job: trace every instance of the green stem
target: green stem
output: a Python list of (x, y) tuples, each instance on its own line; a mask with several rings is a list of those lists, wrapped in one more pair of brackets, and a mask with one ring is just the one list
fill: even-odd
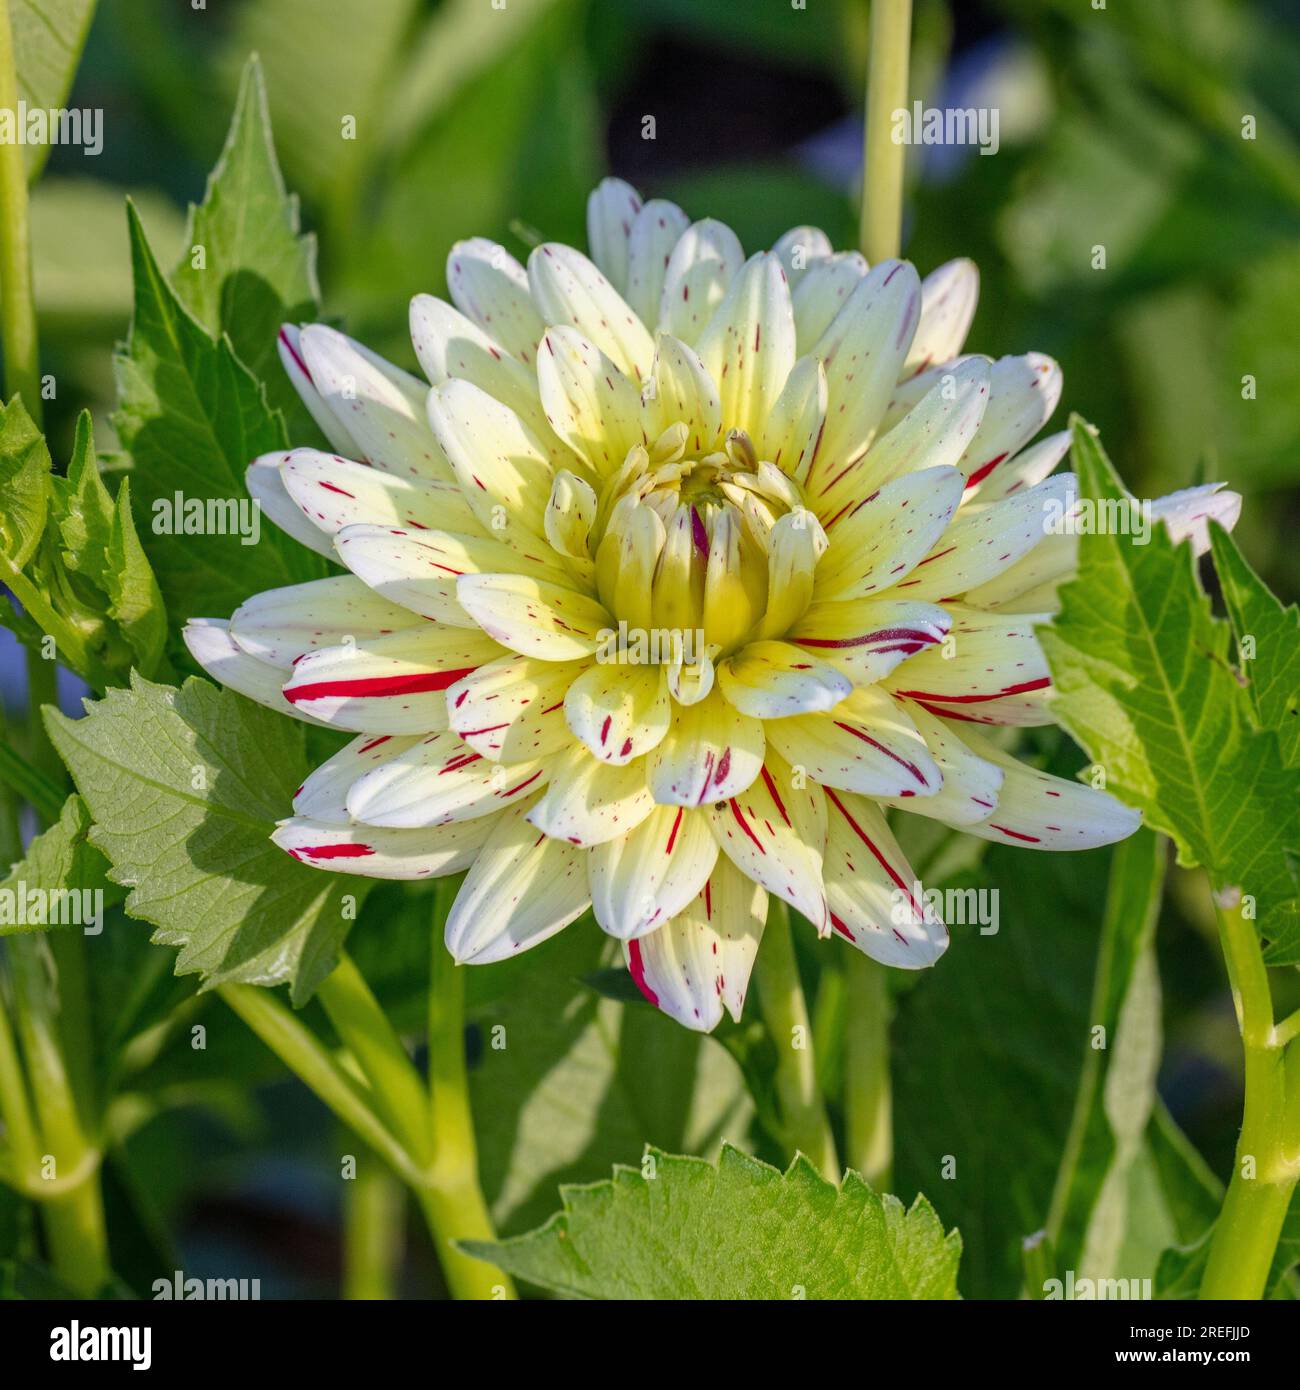
[(487, 1300), (517, 1297), (511, 1280), (504, 1272), (489, 1263), (467, 1256), (453, 1246), (453, 1240), (495, 1240), (495, 1233), (479, 1179), (477, 1147), (470, 1104), (465, 1053), (464, 969), (457, 966), (443, 944), (442, 925), (445, 918), (445, 894), (439, 893), (432, 946), (429, 1015), (429, 1101), (433, 1124), (435, 1159), (430, 1185), (421, 1199), (452, 1294), (459, 1299)]
[(55, 1160), (52, 1177), (61, 1181), (54, 1193), (41, 1203), (53, 1269), (60, 1280), (76, 1293), (89, 1296), (101, 1288), (109, 1276), (106, 1232), (99, 1176), (101, 1155), (97, 1143), (88, 1132), (89, 1097), (74, 1085), (79, 1077), (66, 1063), (48, 942), (40, 937), (15, 937), (9, 943), (17, 1009), (18, 1030), (35, 1101), (45, 1155)]
[(792, 1154), (802, 1152), (823, 1175), (836, 1182), (841, 1174), (834, 1140), (817, 1083), (812, 1031), (799, 974), (786, 902), (771, 895), (766, 926), (755, 966), (761, 1012), (777, 1054), (776, 1088), (788, 1151)]
[(31, 1103), (3, 991), (0, 987), (0, 1116), (4, 1121), (11, 1176), (15, 1184), (33, 1190), (39, 1180), (40, 1142), (32, 1114)]
[(343, 1236), (343, 1298), (356, 1301), (392, 1300), (395, 1296), (397, 1274), (401, 1259), (404, 1232), (405, 1200), (404, 1189), (378, 1157), (368, 1150), (358, 1155), (355, 1178), (345, 1185)]
[(1300, 1169), (1300, 1052), (1295, 1046), (1285, 1050), (1277, 1041), (1269, 983), (1256, 929), (1242, 914), (1241, 895), (1222, 895), (1218, 913), (1220, 933), (1243, 1043), (1245, 1076), (1244, 1113), (1232, 1178), (1215, 1227), (1200, 1295), (1202, 1299), (1260, 1299), (1265, 1292), (1277, 1243)]
[(217, 989), (222, 998), (241, 1019), (336, 1115), (412, 1186), (421, 1181), (421, 1175), (412, 1158), (377, 1115), (368, 1095), (342, 1068), (317, 1038), (265, 988), (227, 983)]
[(860, 225), (860, 246), (871, 264), (897, 256), (901, 245), (904, 146), (894, 140), (894, 112), (907, 107), (911, 17), (911, 0), (871, 0), (869, 61), (864, 134), (864, 170)]
[(423, 1084), (400, 1039), (352, 959), (342, 954), (338, 965), (321, 985), (317, 995), (339, 1036), (352, 1055), (370, 1085), (377, 1110), (421, 1168), (427, 1168), (433, 1157), (432, 1139)]
[[(0, 143), (0, 336), (3, 341), (5, 398), (20, 394), (32, 419), (40, 426), (42, 414), (37, 327), (33, 295), (27, 183), (23, 146), (13, 142)], [(17, 112), (19, 97), (9, 0), (0, 0), (0, 109)]]
[(845, 1034), (845, 1123), (848, 1166), (854, 1168), (878, 1191), (888, 1190), (892, 1174), (893, 1148), (892, 1097), (889, 1064), (889, 1034), (890, 1002), (885, 968), (860, 952), (851, 951), (847, 962), (848, 998)]
[(45, 730), (42, 708), (47, 705), (57, 707), (57, 663), (53, 660), (47, 660), (30, 648), (25, 656), (28, 687), (29, 755), (33, 766), (47, 779), (61, 787), (65, 778), (64, 767)]

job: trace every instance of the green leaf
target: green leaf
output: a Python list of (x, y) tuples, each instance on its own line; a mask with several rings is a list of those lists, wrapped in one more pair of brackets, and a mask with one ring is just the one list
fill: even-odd
[(294, 1003), (302, 1003), (334, 966), (365, 882), (308, 869), (272, 844), (269, 837), (305, 775), (302, 729), (295, 723), (207, 682), (191, 678), (178, 690), (133, 675), (130, 690), (112, 690), (79, 720), (47, 711), (49, 733), (95, 819), (90, 841), (112, 861), (112, 880), (130, 888), (126, 911), (155, 925), (154, 942), (179, 947), (177, 974), (201, 973), (204, 989), (234, 981), (263, 985), (290, 984)]
[(255, 56), (245, 66), (225, 147), (209, 178), (203, 205), (191, 208), (186, 247), (172, 280), (179, 299), (214, 338), (226, 333), (239, 359), (265, 384), (273, 404), (310, 422), (277, 360), (276, 341), (280, 324), (316, 318), (320, 293), (315, 270), (315, 238), (300, 234), (298, 200), (287, 193), (274, 150), (261, 67)]
[[(32, 840), (23, 859), (13, 866), (0, 886), (0, 937), (76, 924), (65, 921), (55, 923), (20, 921), (15, 907), (19, 894), (35, 889), (47, 894), (56, 890), (101, 892), (99, 906), (119, 900), (121, 895), (106, 877), (108, 866), (104, 857), (88, 841), (92, 817), (80, 796), (74, 795), (67, 798), (56, 823)], [(49, 916), (48, 906), (42, 916)]]
[[(1176, 1234), (1157, 1220), (1159, 1184), (1145, 1144), (1156, 1100), (1155, 1080), (1161, 1057), (1161, 1001), (1154, 947), (1154, 931), (1164, 876), (1165, 842), (1144, 828), (1114, 850), (1080, 1084), (1048, 1224), (1060, 1271), (1073, 1268), (1080, 1278), (1142, 1278), (1152, 1275), (1154, 1259)], [(1153, 1244), (1136, 1240), (1144, 1222), (1154, 1229)], [(1155, 1201), (1148, 1198), (1146, 1188), (1156, 1187)]]
[[(13, 0), (10, 9), (19, 98), (26, 102), (28, 109), (57, 109), (63, 106), (70, 89), (95, 9), (95, 0)], [(29, 179), (34, 179), (47, 159), (51, 146), (46, 143), (24, 146), (24, 157)]]
[[(1056, 717), (1106, 772), (1108, 790), (1142, 811), (1147, 824), (1173, 837), (1183, 865), (1204, 864), (1216, 886), (1235, 885), (1254, 899), (1267, 959), (1275, 965), (1300, 961), (1300, 915), (1291, 857), (1300, 847), (1300, 774), (1283, 766), (1276, 737), (1254, 729), (1249, 695), (1237, 683), (1229, 661), (1228, 625), (1215, 620), (1197, 577), (1189, 541), (1175, 547), (1163, 526), (1155, 525), (1145, 546), (1115, 533), (1080, 538), (1078, 577), (1061, 590), (1062, 612), (1039, 635), (1054, 676)], [(1073, 424), (1073, 454), (1082, 497), (1117, 503), (1126, 496), (1092, 429), (1077, 418)]]
[(68, 477), (54, 476), (45, 442), (18, 399), (0, 409), (0, 478), (8, 477), (0, 512), (0, 575), (25, 609), (21, 618), (6, 603), (0, 610), (2, 619), (44, 658), (43, 637), (53, 637), (61, 661), (98, 688), (122, 680), (132, 665), (151, 675), (161, 670), (167, 619), (158, 585), (136, 537), (126, 482), (115, 499), (108, 493), (97, 468), (89, 413), (80, 416)]
[[(1294, 605), (1285, 609), (1250, 567), (1230, 535), (1215, 523), (1211, 526), (1211, 544), (1215, 567), (1236, 638), (1239, 666), (1248, 680), (1248, 690), (1258, 727), (1275, 732), (1287, 767), (1300, 768), (1300, 613)], [(1247, 643), (1254, 656), (1246, 657)]]
[(43, 436), (21, 404), (16, 401), (7, 406), (0, 405), (0, 546), (8, 563), (16, 570), (22, 570), (35, 554), (45, 527), (49, 501), (50, 455)]
[(478, 969), (469, 976), (469, 1013), (485, 1043), (470, 1078), (483, 1183), (498, 1231), (517, 1232), (543, 1221), (553, 1211), (556, 1185), (600, 1179), (618, 1162), (636, 1162), (647, 1143), (714, 1156), (724, 1138), (741, 1142), (747, 1134), (751, 1112), (740, 1071), (715, 1039), (694, 1034), (647, 1007), (625, 1005), (596, 996), (584, 981), (611, 958), (611, 942), (588, 917), (518, 960)]
[(240, 534), (176, 534), (180, 521), (174, 504), (178, 492), (184, 500), (229, 499), (251, 506), (244, 483), (245, 467), (258, 455), (285, 447), (283, 421), (268, 403), (264, 389), (237, 358), (228, 339), (214, 340), (185, 308), (162, 275), (133, 207), (129, 209), (136, 306), (128, 341), (116, 360), (120, 404), (113, 421), (133, 462), (133, 486), (140, 505), (153, 519), (145, 535), (145, 546), (175, 619), (204, 615), (225, 616), (253, 592), (319, 577), (324, 571), (323, 560), (270, 525), (262, 525), (257, 545), (245, 545)]
[[(1187, 1245), (1169, 1248), (1161, 1257), (1156, 1279), (1156, 1296), (1167, 1299), (1197, 1299), (1206, 1267), (1213, 1233), (1213, 1226), (1198, 1240)], [(1280, 1235), (1269, 1274), (1265, 1296), (1272, 1299), (1295, 1299), (1297, 1295), (1293, 1272), (1300, 1263), (1300, 1194), (1292, 1198)]]
[(464, 1242), (464, 1249), (524, 1280), (570, 1296), (617, 1300), (954, 1299), (961, 1238), (945, 1231), (929, 1203), (920, 1196), (907, 1211), (894, 1196), (878, 1196), (851, 1170), (837, 1189), (801, 1157), (784, 1173), (725, 1145), (718, 1165), (649, 1148), (641, 1169), (617, 1167), (611, 1181), (561, 1189), (563, 1208), (542, 1229), (503, 1243)]

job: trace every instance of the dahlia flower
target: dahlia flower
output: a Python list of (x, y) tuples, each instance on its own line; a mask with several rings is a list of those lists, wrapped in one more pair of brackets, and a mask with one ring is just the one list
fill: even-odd
[[(536, 247), (526, 265), (480, 238), (453, 246), (447, 272), (452, 305), (422, 293), (411, 302), (411, 337), (426, 383), (322, 324), (281, 330), (282, 362), (335, 453), (305, 447), (255, 460), (247, 484), (272, 520), (348, 573), (251, 597), (228, 621), (195, 620), (186, 632), (192, 654), (217, 680), (275, 709), (355, 735), (302, 785), (274, 841), (308, 865), (383, 878), (422, 878), (468, 871), (446, 922), (446, 946), (460, 962), (496, 962), (546, 939), (592, 907), (647, 998), (688, 1027), (705, 1031), (740, 1012), (772, 895), (881, 963), (910, 969), (934, 963), (948, 941), (885, 818), (891, 808), (936, 819), (975, 837), (1037, 849), (1086, 849), (1128, 836), (1139, 817), (1106, 793), (1021, 764), (988, 731), (1052, 722), (1050, 675), (1035, 635), (1074, 565), (1074, 537), (1044, 527), (1047, 504), (1071, 507), (1072, 476), (1052, 474), (1068, 447), (1065, 432), (1033, 443), (1061, 396), (1061, 371), (1049, 357), (961, 355), (979, 288), (975, 265), (958, 259), (921, 281), (911, 264), (834, 252), (823, 232), (800, 226), (748, 260), (732, 230), (606, 179), (589, 199), (589, 257), (558, 243)], [(1208, 488), (1170, 498), (1161, 514), (1177, 535), (1234, 512), (1234, 497)]]

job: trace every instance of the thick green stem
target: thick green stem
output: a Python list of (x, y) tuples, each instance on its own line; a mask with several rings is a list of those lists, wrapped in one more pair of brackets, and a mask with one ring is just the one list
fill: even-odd
[(901, 245), (904, 146), (894, 138), (895, 112), (907, 106), (911, 16), (911, 0), (871, 0), (869, 63), (864, 134), (864, 168), (860, 226), (860, 246), (870, 264), (897, 256)]
[(17, 1010), (18, 1030), (39, 1120), (42, 1149), (42, 1176), (58, 1183), (41, 1205), (53, 1268), (61, 1281), (76, 1293), (90, 1296), (102, 1287), (109, 1275), (106, 1231), (99, 1177), (101, 1153), (88, 1128), (89, 1096), (76, 1086), (81, 1075), (67, 1067), (49, 945), (42, 937), (14, 937), (9, 943)]
[(888, 1190), (891, 1179), (893, 1155), (892, 1097), (889, 1064), (889, 1025), (891, 1008), (885, 967), (855, 950), (847, 960), (848, 998), (845, 1031), (845, 1122), (848, 1166), (857, 1170), (877, 1190)]
[(1300, 1052), (1294, 1045), (1285, 1050), (1278, 1041), (1267, 974), (1254, 924), (1243, 916), (1240, 894), (1234, 893), (1219, 904), (1220, 934), (1243, 1042), (1245, 1074), (1245, 1097), (1243, 1122), (1227, 1196), (1215, 1226), (1200, 1295), (1202, 1299), (1259, 1299), (1265, 1292), (1280, 1232), (1300, 1170)]
[(350, 1300), (390, 1300), (395, 1297), (397, 1276), (402, 1254), (405, 1220), (405, 1193), (403, 1188), (377, 1156), (367, 1150), (357, 1156), (357, 1169), (354, 1179), (345, 1186), (343, 1233), (343, 1298)]
[(376, 1113), (370, 1097), (338, 1064), (332, 1055), (297, 1017), (264, 988), (230, 984), (218, 987), (222, 999), (261, 1040), (330, 1108), (332, 1112), (413, 1186), (422, 1179), (415, 1162)]
[(769, 900), (768, 918), (755, 967), (760, 1007), (777, 1055), (776, 1090), (789, 1153), (802, 1152), (823, 1175), (836, 1182), (841, 1174), (835, 1143), (817, 1083), (812, 1031), (799, 974), (786, 903), (773, 895)]
[(32, 1189), (39, 1180), (40, 1151), (38, 1134), (33, 1120), (31, 1102), (3, 992), (0, 986), (0, 1118), (4, 1120), (10, 1178), (16, 1186)]
[(503, 1299), (517, 1296), (509, 1276), (491, 1264), (466, 1256), (451, 1244), (456, 1240), (495, 1240), (495, 1233), (479, 1179), (477, 1148), (470, 1106), (465, 1051), (464, 970), (454, 963), (442, 940), (442, 922), (446, 912), (437, 911), (432, 946), (429, 1023), (429, 1084), (435, 1159), (430, 1185), (420, 1196), (451, 1291), (457, 1299)]
[(317, 994), (343, 1044), (347, 1047), (371, 1086), (376, 1109), (421, 1168), (427, 1168), (433, 1156), (432, 1139), (423, 1084), (400, 1039), (352, 959), (343, 955), (334, 971), (323, 982)]
[[(37, 329), (32, 284), (27, 181), (23, 147), (15, 141), (0, 143), (0, 336), (3, 341), (5, 397), (21, 394), (29, 414), (39, 426), (42, 416)], [(0, 0), (0, 109), (17, 113), (19, 97), (9, 0)]]

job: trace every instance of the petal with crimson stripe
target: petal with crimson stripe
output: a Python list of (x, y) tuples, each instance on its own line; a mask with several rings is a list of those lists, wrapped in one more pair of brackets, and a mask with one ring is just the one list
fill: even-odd
[(468, 745), (488, 759), (509, 765), (550, 755), (569, 744), (572, 736), (565, 720), (566, 691), (589, 666), (584, 662), (552, 663), (510, 654), (487, 663), (448, 689), (445, 701), (450, 725)]
[(719, 854), (703, 812), (675, 806), (657, 806), (648, 817), (626, 835), (586, 850), (592, 901), (597, 922), (609, 934), (625, 941), (654, 931), (679, 912), (703, 889)]
[(493, 824), (487, 820), (462, 822), (433, 829), (411, 830), (335, 824), (296, 817), (282, 822), (270, 836), (274, 843), (300, 861), (317, 868), (361, 876), (392, 879), (435, 878), (461, 872), (475, 862)]

